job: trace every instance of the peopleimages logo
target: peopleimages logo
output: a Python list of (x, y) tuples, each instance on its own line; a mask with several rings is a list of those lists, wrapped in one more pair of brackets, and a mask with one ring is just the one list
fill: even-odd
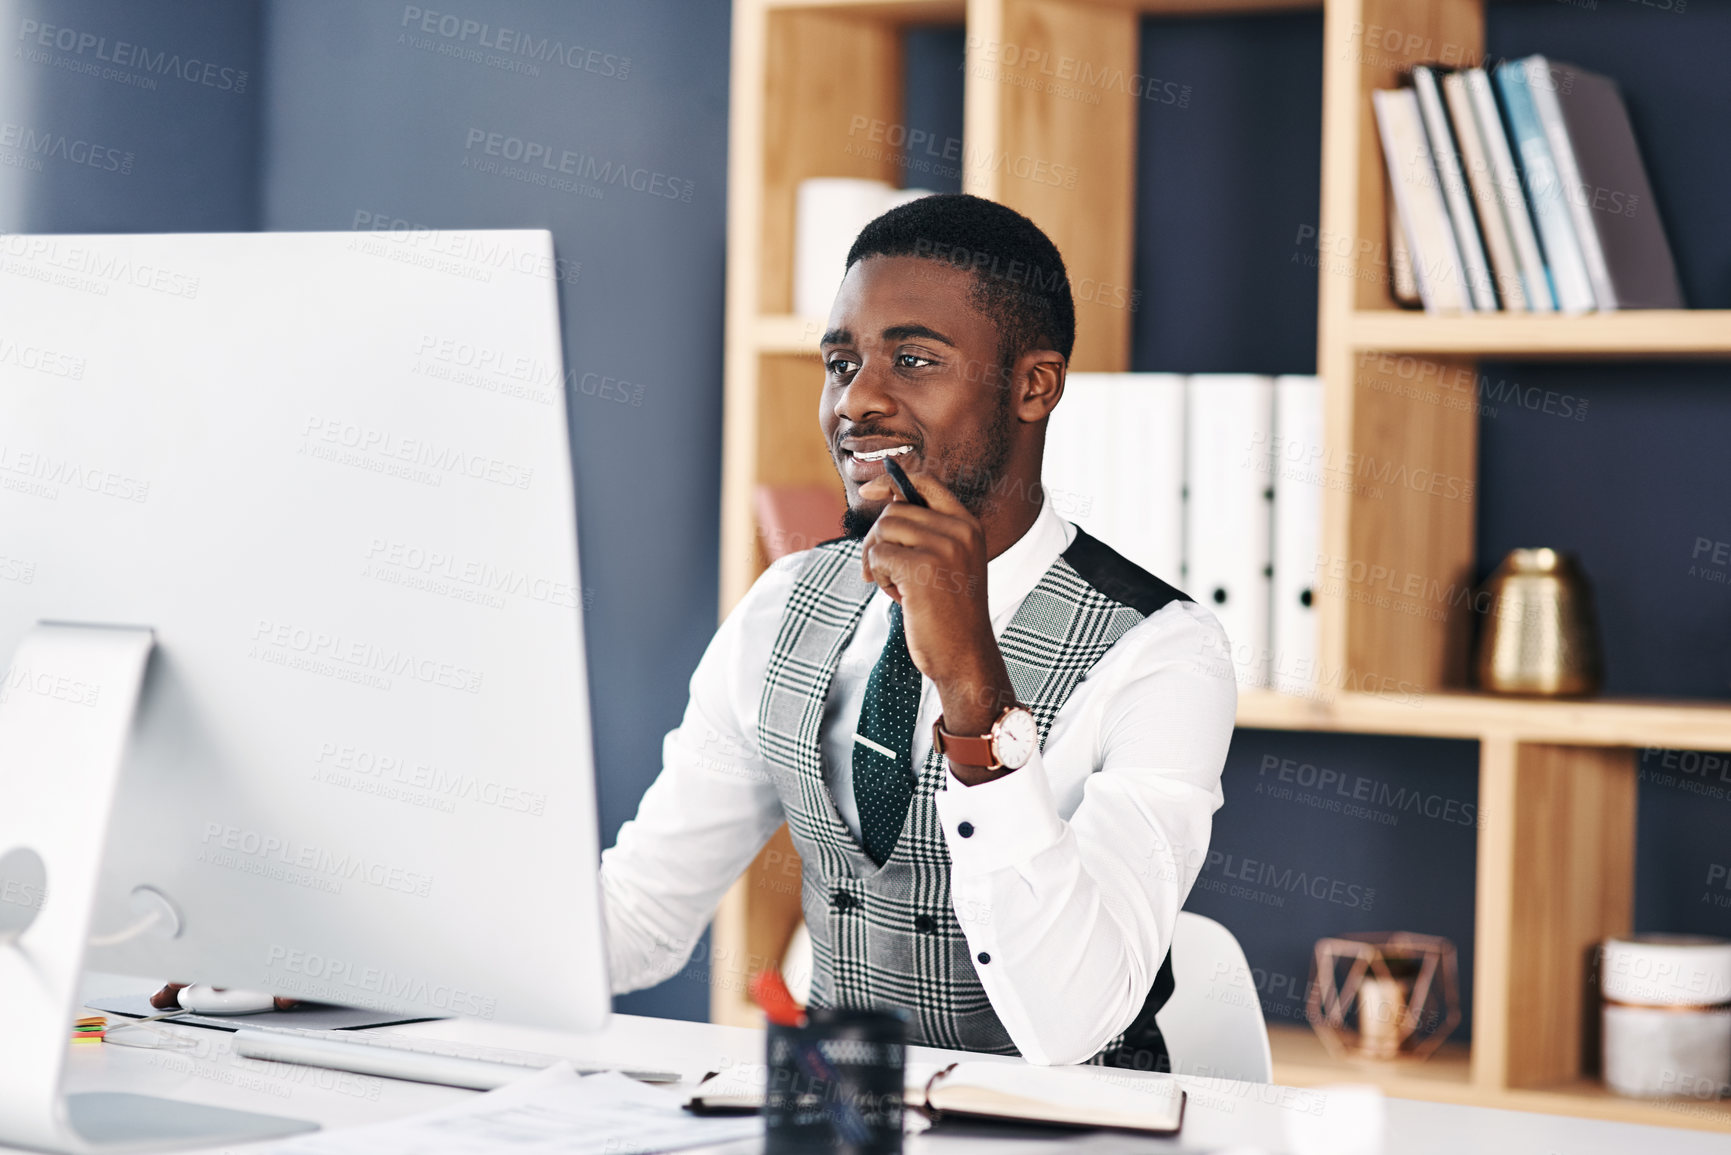
[(7, 365), (52, 376), (81, 380), (87, 366), (84, 358), (36, 345), (25, 344), (0, 335), (0, 366)]
[(154, 51), (145, 46), (108, 38), (73, 28), (23, 19), (16, 40), (25, 46), (54, 50), (157, 76), (171, 76), (188, 83), (243, 94), (247, 89), (250, 73), (196, 58), (165, 51)]
[(198, 861), (255, 874), (270, 873), (256, 864), (276, 867), (291, 874), (283, 881), (300, 882), (291, 872), (306, 871), (322, 885), (314, 887), (339, 894), (341, 881), (357, 881), (382, 889), (423, 897), (429, 896), (434, 876), (356, 854), (213, 821), (205, 822)]
[(340, 676), (345, 672), (353, 676), (345, 678), (389, 690), (388, 677), (406, 676), (425, 684), (475, 694), (481, 693), (484, 672), (454, 663), (439, 661), (420, 654), (322, 630), (260, 618), (253, 629), (249, 656), (266, 662)]
[(299, 453), (328, 460), (351, 463), (332, 451), (348, 450), (362, 458), (375, 458), (379, 463), (421, 468), (433, 484), (438, 484), (446, 474), (456, 474), (512, 488), (528, 489), (533, 479), (534, 469), (420, 438), (409, 437), (343, 420), (314, 415), (307, 418), (303, 432), (304, 441)]
[(121, 252), (99, 243), (62, 244), (59, 237), (0, 233), (0, 258), (9, 258), (3, 266), (5, 272), (106, 296), (110, 284), (126, 285), (188, 300), (198, 297), (200, 279), (177, 270), (144, 262), (135, 262)]
[(1227, 852), (1210, 849), (1204, 863), (1203, 873), (1292, 894), (1301, 894), (1347, 907), (1370, 911), (1376, 890), (1345, 881), (1253, 859), (1243, 858)]
[(588, 72), (602, 77), (623, 80), (628, 77), (632, 62), (630, 57), (604, 53), (575, 44), (566, 44), (552, 37), (538, 37), (528, 32), (420, 8), (412, 5), (404, 8), (400, 27), (431, 36), (437, 36), (458, 45), (468, 45), (531, 61), (560, 64), (571, 70)]
[(19, 151), (21, 158), (39, 162), (44, 157), (82, 166), (128, 175), (133, 170), (134, 153), (55, 133), (10, 122), (0, 122), (0, 148)]
[(386, 567), (400, 573), (411, 573), (472, 588), (479, 593), (513, 596), (558, 607), (574, 609), (577, 605), (576, 591), (569, 582), (511, 567), (503, 567), (479, 559), (388, 538), (374, 537), (366, 552), (363, 576), (378, 576), (372, 567)]
[(4, 703), (17, 693), (30, 693), (79, 706), (96, 707), (102, 687), (66, 676), (32, 669), (15, 663), (8, 669), (0, 673), (0, 703)]
[(52, 500), (58, 499), (60, 485), (139, 504), (148, 501), (150, 483), (108, 470), (93, 467), (65, 458), (57, 458), (48, 453), (19, 449), (0, 442), (0, 487), (23, 491)]
[(545, 183), (553, 174), (584, 180), (599, 186), (611, 185), (652, 196), (691, 203), (695, 188), (693, 181), (637, 166), (598, 158), (591, 154), (475, 127), (466, 130), (465, 151), (522, 165), (527, 172), (540, 178), (529, 183)]
[(273, 944), (268, 950), (265, 965), (271, 976), (264, 984), (268, 988), (365, 1007), (372, 1006), (398, 1010), (406, 1003), (450, 1013), (492, 1019), (496, 1011), (496, 998), (417, 976), (401, 974), (376, 966), (356, 964), (352, 961)]
[(518, 248), (489, 233), (441, 230), (386, 213), (356, 210), (351, 229), (385, 237), (401, 246), (423, 252), (430, 257), (447, 257), (474, 267), (469, 271), (471, 279), (490, 280), (490, 270), (507, 270), (533, 276), (545, 277), (574, 285), (580, 280), (582, 262)]
[[(1265, 753), (1259, 768), (1259, 778), (1268, 776), (1271, 770), (1277, 782), (1297, 785), (1320, 795), (1332, 794), (1330, 801), (1363, 802), (1395, 812), (1408, 812), (1454, 825), (1473, 826), (1480, 825), (1476, 803), (1404, 787), (1395, 787), (1385, 781)], [(1381, 819), (1388, 825), (1396, 824), (1389, 815)], [(1348, 805), (1349, 816), (1367, 816), (1352, 813), (1354, 808)], [(1339, 810), (1340, 806), (1328, 806), (1323, 808)], [(1257, 793), (1265, 792), (1259, 782)]]

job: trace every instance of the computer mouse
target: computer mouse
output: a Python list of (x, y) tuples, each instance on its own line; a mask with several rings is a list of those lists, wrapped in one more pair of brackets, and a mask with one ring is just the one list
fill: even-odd
[(218, 989), (202, 984), (195, 984), (178, 991), (179, 1005), (183, 1010), (194, 1013), (212, 1015), (243, 1015), (274, 1010), (274, 997), (265, 993), (236, 989)]

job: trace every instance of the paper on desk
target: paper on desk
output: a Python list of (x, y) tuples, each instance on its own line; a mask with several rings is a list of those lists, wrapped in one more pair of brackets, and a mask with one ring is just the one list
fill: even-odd
[(728, 1142), (760, 1135), (763, 1121), (756, 1118), (703, 1118), (684, 1111), (675, 1096), (612, 1072), (579, 1077), (568, 1063), (549, 1068), (455, 1106), (387, 1123), (322, 1132), (269, 1147), (268, 1155), (477, 1155), (505, 1150), (543, 1155), (639, 1155)]

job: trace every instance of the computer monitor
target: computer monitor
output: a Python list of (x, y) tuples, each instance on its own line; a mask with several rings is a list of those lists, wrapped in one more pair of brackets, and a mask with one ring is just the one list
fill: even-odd
[(67, 1149), (80, 1143), (80, 1104), (63, 1113), (57, 1084), (80, 968), (197, 981), (424, 1016), (467, 1015), (586, 1031), (609, 1012), (574, 501), (553, 244), (542, 231), (0, 237), (0, 669), (0, 831), (0, 1140)]

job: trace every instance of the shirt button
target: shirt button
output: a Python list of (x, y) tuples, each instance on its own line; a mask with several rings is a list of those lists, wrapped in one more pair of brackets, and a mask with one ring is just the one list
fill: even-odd
[(963, 838), (967, 838), (971, 837), (975, 829), (970, 822), (964, 821), (957, 826), (957, 833)]
[(980, 952), (977, 956), (977, 961), (983, 965), (991, 963), (991, 957), (989, 953), (985, 952)]
[(928, 933), (936, 930), (936, 920), (929, 914), (920, 914), (915, 916), (913, 924), (916, 931)]

